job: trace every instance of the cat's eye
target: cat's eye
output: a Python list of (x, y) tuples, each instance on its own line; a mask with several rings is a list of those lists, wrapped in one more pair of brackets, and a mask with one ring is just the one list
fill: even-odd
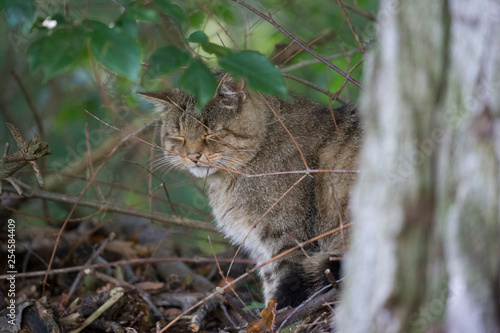
[(205, 135), (204, 139), (207, 141), (220, 141), (220, 139), (218, 135), (214, 133), (210, 134)]
[(185, 138), (181, 136), (167, 136), (166, 139), (174, 143), (183, 143), (185, 140)]

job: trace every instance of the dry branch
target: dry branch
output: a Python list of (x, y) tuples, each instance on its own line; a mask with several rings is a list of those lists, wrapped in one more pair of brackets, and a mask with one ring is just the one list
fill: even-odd
[(36, 189), (24, 184), (23, 187), (27, 193), (25, 196), (35, 198), (39, 198), (59, 202), (74, 204), (78, 203), (79, 206), (87, 207), (96, 209), (102, 212), (110, 212), (146, 218), (160, 222), (201, 230), (210, 231), (216, 231), (215, 227), (211, 224), (178, 216), (171, 215), (157, 212), (151, 212), (127, 206), (120, 205), (91, 200), (78, 200), (78, 197), (71, 195), (63, 194)]
[(267, 16), (241, 0), (231, 0), (237, 3), (248, 9), (277, 28), (281, 32), (286, 36), (292, 40), (307, 52), (337, 72), (349, 81), (356, 85), (359, 88), (363, 89), (363, 86), (356, 80), (339, 68), (331, 63), (326, 59), (318, 54), (294, 36), (287, 31), (276, 22), (271, 16), (272, 15)]
[(276, 321), (276, 325), (280, 328), (275, 332), (280, 332), (282, 328), (286, 327), (286, 322), (292, 323), (302, 319), (308, 315), (317, 311), (324, 307), (324, 303), (331, 302), (338, 294), (338, 290), (333, 289), (326, 293), (318, 296), (324, 290), (322, 289), (303, 303), (296, 308), (292, 310), (287, 311), (277, 316)]
[(17, 128), (12, 123), (5, 123), (15, 140), (19, 149), (15, 154), (8, 155), (9, 145), (7, 144), (5, 149), (4, 156), (0, 162), (0, 194), (2, 189), (1, 185), (1, 181), (5, 180), (12, 184), (12, 185), (21, 196), (22, 193), (19, 187), (12, 177), (17, 171), (28, 164), (31, 164), (41, 188), (44, 186), (44, 181), (36, 162), (37, 159), (43, 156), (52, 154), (46, 142), (38, 142), (38, 137), (35, 135), (31, 141), (26, 142)]
[(345, 10), (344, 5), (341, 0), (337, 0), (338, 3), (341, 9), (352, 32), (359, 46), (363, 53), (365, 53), (365, 49), (358, 35), (355, 30), (354, 26), (353, 26), (349, 17), (346, 11)]
[(349, 3), (343, 3), (344, 7), (351, 11), (372, 21), (376, 22), (377, 20), (376, 16), (369, 12), (360, 8), (359, 7)]
[(210, 298), (205, 301), (198, 309), (194, 314), (189, 325), (192, 332), (199, 332), (201, 327), (201, 323), (205, 316), (215, 310), (218, 305), (222, 302), (222, 297), (220, 294), (216, 294), (215, 297)]
[(117, 287), (112, 290), (109, 292), (110, 297), (108, 300), (83, 322), (81, 326), (76, 329), (71, 331), (70, 333), (78, 333), (81, 331), (99, 317), (108, 309), (116, 303), (124, 294), (124, 290), (120, 287)]
[[(212, 258), (194, 258), (172, 257), (165, 258), (146, 258), (125, 260), (96, 264), (71, 267), (56, 269), (52, 269), (49, 271), (49, 275), (63, 274), (71, 272), (77, 272), (86, 269), (94, 269), (118, 266), (147, 264), (149, 263), (172, 262), (180, 261), (178, 262), (201, 263), (213, 263), (216, 261)], [(47, 272), (45, 271), (33, 271), (35, 272), (17, 273), (15, 277), (24, 278), (42, 276)], [(229, 263), (248, 264), (252, 262), (247, 259), (218, 259), (219, 262)], [(4, 275), (0, 275), (0, 279), (6, 279), (11, 276), (6, 274)]]
[[(46, 190), (53, 190), (59, 188), (67, 183), (69, 176), (67, 175), (81, 175), (86, 171), (89, 163), (88, 158), (86, 154), (82, 154), (80, 157), (69, 163), (60, 171), (47, 177), (46, 182)], [(121, 138), (111, 137), (105, 140), (97, 147), (91, 151), (91, 161), (93, 165), (100, 163), (112, 149), (116, 146), (118, 140), (118, 146), (120, 147), (127, 143), (131, 136), (127, 135)], [(144, 124), (144, 119), (135, 119), (128, 127), (128, 129), (132, 135), (136, 136), (143, 132), (151, 124)]]
[[(308, 244), (316, 241), (319, 239), (340, 231), (344, 228), (350, 227), (352, 223), (348, 223), (342, 227), (336, 228), (317, 236), (312, 238), (289, 249), (279, 254), (265, 262), (261, 264), (256, 266), (231, 282), (234, 284), (248, 276), (259, 269), (280, 258)], [(157, 333), (165, 332), (169, 328), (171, 327), (184, 316), (198, 307), (202, 305), (205, 301), (221, 292), (220, 291), (216, 291), (206, 297), (182, 313), (170, 322)], [(231, 284), (228, 284), (220, 288), (224, 290), (231, 286)]]
[[(280, 70), (282, 74), (311, 65), (319, 63), (320, 61), (316, 59), (311, 59), (313, 60), (303, 60), (291, 65), (284, 67), (280, 68)], [(361, 52), (361, 49), (352, 49), (354, 50), (350, 50), (336, 54), (331, 55), (329, 56), (325, 56), (325, 59), (330, 60), (348, 57)]]

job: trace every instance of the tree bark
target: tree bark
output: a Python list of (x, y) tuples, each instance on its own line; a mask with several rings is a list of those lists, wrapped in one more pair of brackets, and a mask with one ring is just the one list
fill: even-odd
[(336, 323), (339, 332), (500, 332), (500, 2), (493, 0), (442, 0), (404, 1), (382, 0), (378, 18), (379, 47), (367, 60), (365, 84), (367, 89), (361, 104), (365, 133), (364, 147), (361, 156), (361, 173), (353, 194), (353, 241), (346, 262), (347, 279)]

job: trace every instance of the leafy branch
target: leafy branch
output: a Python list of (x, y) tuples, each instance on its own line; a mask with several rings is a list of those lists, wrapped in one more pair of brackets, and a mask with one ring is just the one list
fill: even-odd
[(310, 54), (326, 65), (334, 70), (361, 89), (365, 88), (356, 80), (346, 73), (341, 69), (333, 64), (310, 48), (293, 35), (286, 30), (275, 21), (272, 17), (270, 13), (266, 16), (261, 12), (241, 0), (231, 0), (241, 5), (254, 13), (271, 24), (275, 27), (286, 36), (292, 40)]

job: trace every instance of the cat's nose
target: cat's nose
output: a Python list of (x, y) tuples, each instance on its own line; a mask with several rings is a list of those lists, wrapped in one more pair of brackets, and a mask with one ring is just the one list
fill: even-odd
[(197, 164), (199, 159), (201, 158), (201, 154), (198, 152), (189, 152), (188, 151), (187, 156), (193, 163)]

